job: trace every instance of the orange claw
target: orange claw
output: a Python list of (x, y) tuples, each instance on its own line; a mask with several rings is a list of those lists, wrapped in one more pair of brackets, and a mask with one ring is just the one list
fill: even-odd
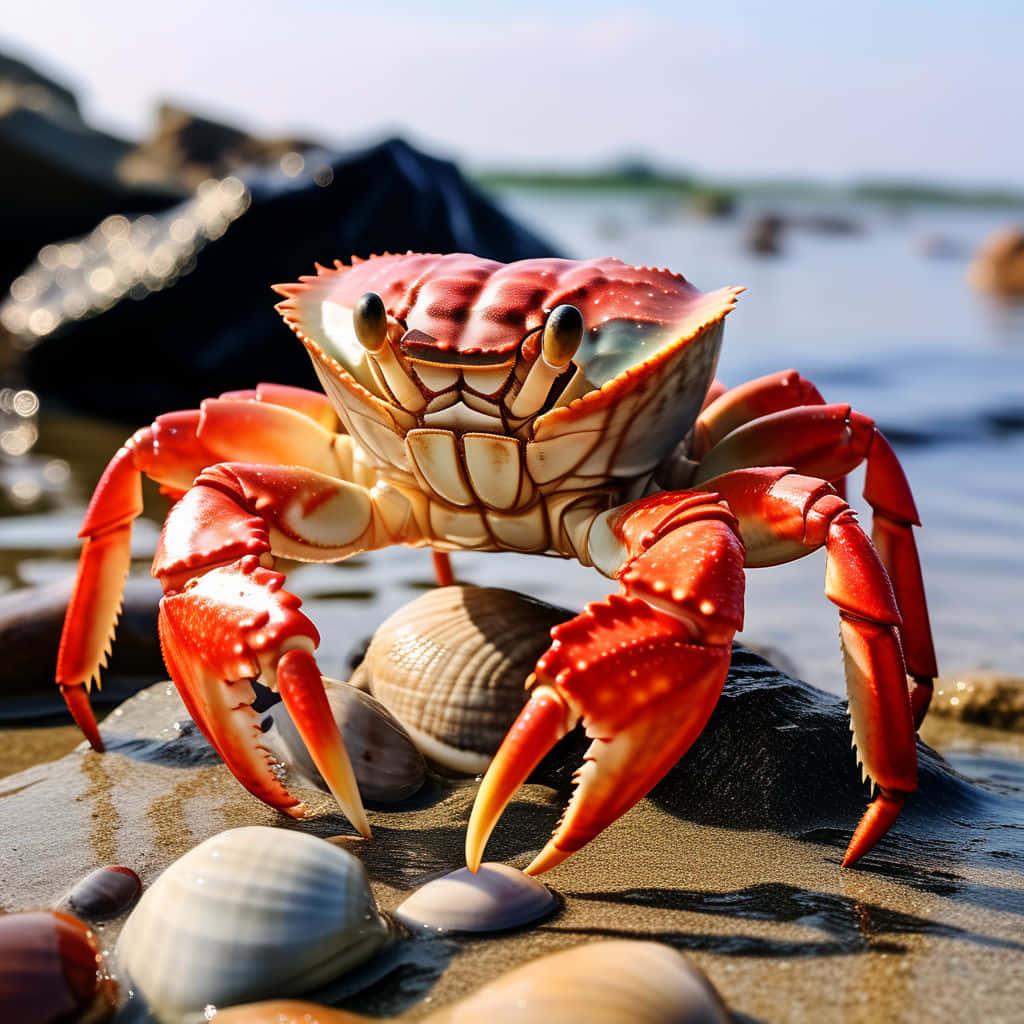
[(588, 606), (580, 616), (552, 629), (552, 645), (536, 664), (538, 685), (493, 760), (480, 787), (467, 832), (466, 859), (473, 871), (479, 866), (486, 841), (511, 797), (555, 742), (581, 719), (592, 744), (576, 777), (577, 787), (551, 840), (526, 870), (535, 875), (550, 869), (591, 840), (650, 791), (701, 733), (717, 702), (730, 663), (732, 634), (741, 622), (743, 552), (728, 511), (711, 496), (683, 493), (642, 499), (610, 514), (607, 525), (624, 555), (618, 574), (624, 592)]

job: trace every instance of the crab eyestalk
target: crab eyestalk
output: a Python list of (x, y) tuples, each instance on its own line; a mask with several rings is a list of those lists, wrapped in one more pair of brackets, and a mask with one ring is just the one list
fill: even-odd
[(418, 412), (426, 403), (426, 399), (388, 342), (390, 322), (382, 297), (374, 292), (366, 292), (357, 301), (353, 309), (353, 327), (358, 340), (379, 372), (387, 388), (402, 407), (411, 412)]
[(511, 405), (510, 411), (513, 417), (525, 417), (535, 414), (544, 404), (555, 380), (565, 372), (580, 346), (585, 329), (582, 313), (574, 305), (564, 304), (555, 308), (548, 317), (543, 331), (541, 351), (527, 375), (518, 394)]

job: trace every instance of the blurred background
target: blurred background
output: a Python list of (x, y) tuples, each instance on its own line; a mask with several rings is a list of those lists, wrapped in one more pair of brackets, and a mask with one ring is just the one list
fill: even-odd
[[(304, 353), (274, 313), (270, 283), (293, 280), (319, 262), (393, 249), (466, 250), (506, 260), (549, 253), (582, 258), (604, 255), (677, 269), (705, 290), (738, 283), (749, 289), (729, 321), (719, 375), (729, 384), (792, 366), (815, 382), (828, 400), (848, 402), (876, 419), (904, 462), (925, 525), (919, 538), (941, 669), (1019, 673), (1023, 646), (1019, 524), (1024, 498), (1024, 136), (1019, 130), (1024, 7), (1012, 1), (831, 4), (799, 0), (767, 6), (730, 0), (683, 12), (680, 4), (522, 3), (501, 12), (458, 0), (388, 4), (386, 13), (331, 2), (81, 3), (39, 1), (7, 8), (0, 32), (0, 600), (65, 580), (74, 565), (80, 516), (105, 462), (126, 436), (158, 413), (265, 380), (313, 385)], [(795, 565), (749, 573), (746, 642), (775, 650), (803, 679), (841, 693), (836, 617), (822, 595), (823, 559), (815, 556)], [(389, 551), (336, 567), (303, 567), (290, 580), (326, 633), (325, 670), (344, 677), (347, 649), (431, 579), (429, 558)], [(606, 593), (607, 583), (588, 570), (505, 555), (456, 557), (459, 577), (516, 587), (572, 608)], [(145, 580), (164, 507), (151, 493), (137, 536), (135, 573)], [(27, 720), (50, 708), (34, 692), (11, 713)]]

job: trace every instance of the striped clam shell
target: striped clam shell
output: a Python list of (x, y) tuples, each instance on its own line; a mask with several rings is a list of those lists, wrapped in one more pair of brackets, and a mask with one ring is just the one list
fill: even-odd
[(485, 770), (526, 699), (525, 683), (536, 662), (550, 644), (550, 629), (575, 614), (506, 589), (451, 585), (434, 589), (399, 609), (379, 626), (351, 682), (371, 693), (399, 720), (425, 755), (440, 766), (474, 775)]
[(315, 836), (287, 829), (256, 826), (227, 830), (205, 841), (174, 862), (142, 896), (126, 923), (117, 944), (117, 962), (160, 1021), (186, 1020), (209, 1005), (222, 1006), (265, 998), (315, 992), (371, 957), (389, 942), (391, 933), (374, 900), (362, 864), (351, 854)]
[[(348, 684), (324, 678), (327, 699), (351, 760), (360, 793), (364, 800), (382, 803), (393, 803), (403, 800), (419, 790), (426, 779), (426, 766), (422, 755), (401, 725), (376, 699)], [(289, 779), (330, 792), (282, 701), (270, 708), (261, 721), (262, 743), (284, 767)]]
[[(607, 1024), (726, 1024), (732, 1017), (711, 982), (691, 961), (669, 946), (657, 942), (622, 939), (587, 943), (541, 957), (496, 978), (468, 997), (422, 1018), (426, 1024)], [(217, 1024), (324, 1024), (369, 1024), (376, 1019), (298, 1001), (275, 1000), (253, 1006), (239, 1007), (217, 1015)]]

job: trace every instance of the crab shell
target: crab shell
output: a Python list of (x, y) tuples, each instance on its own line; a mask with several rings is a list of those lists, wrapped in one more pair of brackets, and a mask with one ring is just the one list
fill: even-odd
[[(524, 455), (531, 482), (542, 492), (599, 486), (610, 480), (634, 478), (654, 470), (692, 426), (715, 371), (724, 317), (734, 306), (739, 287), (703, 294), (679, 275), (606, 258), (584, 262), (545, 258), (504, 264), (466, 254), (430, 255), (381, 255), (331, 270), (317, 265), (317, 274), (276, 288), (287, 299), (276, 307), (307, 348), (323, 385), (346, 428), (374, 466), (394, 480), (421, 481), (442, 432), (461, 436), (466, 460), (502, 462), (501, 456)], [(582, 313), (585, 336), (572, 362), (558, 375), (536, 409), (516, 416), (515, 400), (532, 368), (541, 362), (541, 332), (552, 309), (570, 303)], [(355, 334), (352, 313), (358, 299), (369, 291), (382, 298), (390, 322), (385, 349), (370, 358)], [(536, 499), (533, 490), (521, 488), (505, 501), (505, 508), (524, 507)]]

